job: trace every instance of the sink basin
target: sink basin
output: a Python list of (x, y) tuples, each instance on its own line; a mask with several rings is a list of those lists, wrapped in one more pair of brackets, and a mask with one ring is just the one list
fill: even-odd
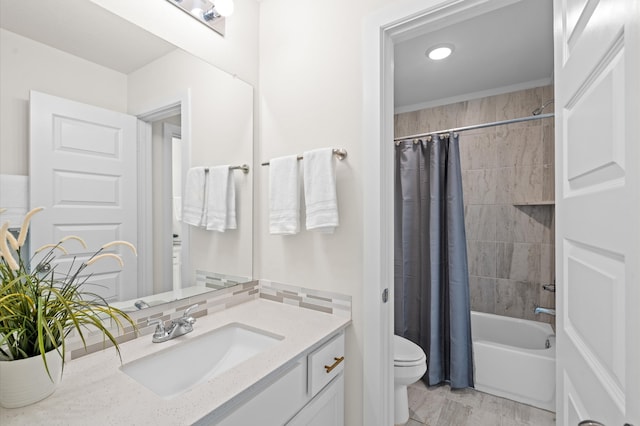
[[(186, 340), (166, 349), (125, 364), (120, 367), (122, 371), (160, 396), (167, 399), (177, 396), (198, 384), (206, 381), (219, 375), (261, 352), (276, 345), (284, 337), (238, 323), (233, 323), (196, 337)], [(177, 341), (184, 338), (178, 336)]]

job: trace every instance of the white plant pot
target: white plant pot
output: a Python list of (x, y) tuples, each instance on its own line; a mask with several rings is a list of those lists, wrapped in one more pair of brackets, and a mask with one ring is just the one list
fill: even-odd
[(54, 350), (46, 354), (50, 377), (45, 368), (42, 357), (38, 356), (12, 361), (0, 361), (0, 405), (5, 408), (16, 408), (32, 404), (46, 398), (54, 392), (61, 379), (62, 369), (62, 357)]

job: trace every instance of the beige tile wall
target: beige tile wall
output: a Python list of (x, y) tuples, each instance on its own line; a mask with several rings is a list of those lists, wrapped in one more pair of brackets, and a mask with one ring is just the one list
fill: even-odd
[[(534, 306), (555, 307), (554, 294), (543, 290), (541, 285), (554, 282), (554, 205), (521, 205), (517, 204), (552, 202), (554, 198), (554, 124), (552, 118), (460, 132), (460, 146), (472, 310), (553, 323), (554, 318), (544, 314), (534, 315)], [(528, 116), (546, 100), (553, 98), (553, 85), (536, 88), (395, 115), (395, 137)], [(545, 108), (544, 113), (553, 112), (553, 103)]]

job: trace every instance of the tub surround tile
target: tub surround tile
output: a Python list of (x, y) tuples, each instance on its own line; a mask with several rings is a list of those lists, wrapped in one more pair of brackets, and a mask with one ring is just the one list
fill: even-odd
[(543, 284), (549, 284), (555, 282), (555, 246), (552, 244), (541, 244), (541, 270), (540, 282)]
[(496, 179), (495, 204), (513, 204), (534, 203), (543, 201), (543, 192), (542, 187), (543, 181), (544, 165), (505, 167), (496, 169)]
[(394, 134), (397, 137), (403, 137), (412, 134), (410, 127), (411, 117), (414, 113), (410, 113), (396, 114), (394, 117)]
[(488, 169), (497, 167), (497, 143), (493, 132), (484, 132), (476, 134), (469, 134), (465, 132), (459, 139), (460, 151), (460, 161), (462, 170), (477, 170)]
[[(496, 121), (496, 97), (486, 97), (457, 103), (455, 127), (467, 126), (492, 122)], [(470, 133), (465, 133), (466, 135)]]
[(537, 316), (533, 313), (535, 308), (539, 303), (539, 292), (538, 288), (539, 284), (535, 284), (503, 279), (498, 279), (496, 287), (496, 314), (515, 318), (519, 318), (535, 320)]
[(498, 251), (497, 253), (497, 243), (493, 242), (477, 241), (467, 241), (467, 247), (468, 267), (470, 275), (489, 277), (496, 277), (498, 272), (496, 271)]
[(471, 310), (475, 311), (491, 313), (495, 312), (496, 292), (497, 279), (493, 278), (480, 277), (476, 276), (470, 276), (469, 278)]
[[(543, 87), (539, 87), (495, 96), (496, 98), (496, 120), (499, 121), (523, 117), (531, 116), (533, 111), (542, 105), (544, 93), (543, 95)], [(513, 124), (522, 127), (534, 126), (539, 122), (537, 120)], [(545, 107), (545, 112), (547, 111)]]
[(513, 213), (512, 225), (513, 223), (513, 234), (511, 239), (506, 241), (532, 243), (541, 243), (551, 241), (551, 224), (553, 213), (553, 209), (547, 206), (510, 206)]
[(540, 282), (540, 244), (518, 243), (497, 243), (497, 277), (526, 282)]
[(555, 201), (555, 168), (554, 164), (544, 164), (542, 167), (542, 201)]
[(543, 119), (542, 122), (543, 153), (543, 164), (551, 165), (555, 163), (555, 127), (554, 120), (551, 118), (547, 119)]
[(464, 201), (467, 205), (478, 204), (492, 204), (496, 203), (496, 197), (497, 179), (499, 179), (496, 169), (486, 169), (484, 170), (468, 170), (462, 172), (463, 195)]
[(511, 167), (544, 164), (544, 155), (542, 131), (542, 126), (515, 127), (515, 125), (509, 125), (505, 126), (500, 126), (496, 132), (497, 158), (497, 167)]
[(498, 215), (497, 212), (500, 206), (490, 205), (465, 205), (465, 230), (467, 240), (476, 241), (497, 241), (497, 232)]
[(524, 203), (539, 202), (543, 200), (542, 192), (543, 176), (543, 165), (536, 165), (528, 166), (524, 166), (516, 166), (513, 170), (513, 187), (511, 191), (511, 203)]
[(429, 127), (428, 131), (435, 131), (444, 130), (456, 127), (456, 118), (458, 106), (457, 104), (441, 106), (421, 111), (426, 111), (426, 114), (420, 112), (418, 116), (421, 119), (427, 119), (423, 122), (427, 122)]

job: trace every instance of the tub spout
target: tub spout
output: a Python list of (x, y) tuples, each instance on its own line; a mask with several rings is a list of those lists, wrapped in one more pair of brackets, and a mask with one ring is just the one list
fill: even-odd
[(536, 308), (535, 306), (534, 314), (537, 314), (535, 315), (542, 313), (555, 316), (555, 309), (541, 307), (537, 306)]

